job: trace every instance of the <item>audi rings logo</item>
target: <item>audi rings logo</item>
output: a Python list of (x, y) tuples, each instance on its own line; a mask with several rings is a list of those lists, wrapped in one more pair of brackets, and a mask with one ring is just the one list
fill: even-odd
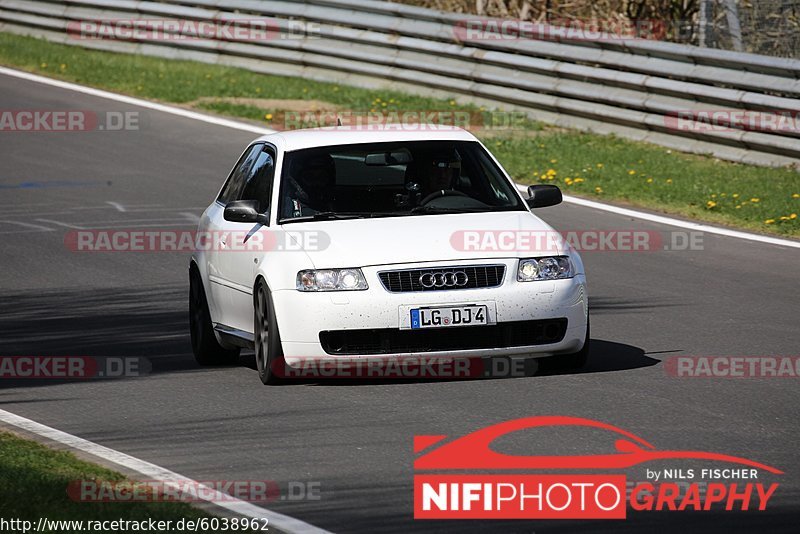
[(462, 287), (466, 285), (469, 279), (467, 274), (463, 271), (451, 271), (447, 272), (424, 273), (420, 276), (419, 281), (422, 286), (427, 289), (433, 288), (452, 287)]

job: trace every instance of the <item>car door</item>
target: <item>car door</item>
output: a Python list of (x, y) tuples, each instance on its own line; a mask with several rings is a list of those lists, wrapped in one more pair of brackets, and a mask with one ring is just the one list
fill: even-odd
[[(227, 221), (223, 217), (220, 223), (220, 248), (217, 261), (220, 283), (220, 290), (224, 293), (223, 300), (229, 305), (225, 315), (226, 325), (245, 332), (252, 332), (253, 322), (252, 288), (258, 259), (263, 255), (263, 248), (271, 246), (267, 235), (268, 229), (259, 224)], [(260, 144), (247, 156), (252, 162), (242, 174), (241, 184), (235, 200), (258, 200), (260, 213), (268, 213), (269, 209), (274, 176), (276, 151), (270, 144)]]
[(243, 187), (244, 182), (263, 147), (263, 143), (258, 143), (247, 148), (243, 153), (228, 177), (216, 201), (206, 212), (207, 219), (205, 229), (208, 233), (205, 254), (209, 285), (209, 304), (213, 323), (229, 324), (233, 305), (228, 292), (225, 288), (226, 281), (223, 275), (223, 268), (220, 261), (227, 253), (224, 231), (228, 224), (224, 219), (224, 209), (228, 202), (235, 200), (239, 195)]

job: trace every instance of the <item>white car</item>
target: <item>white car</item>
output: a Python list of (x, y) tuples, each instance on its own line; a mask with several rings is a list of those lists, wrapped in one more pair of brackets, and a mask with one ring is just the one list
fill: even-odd
[[(566, 367), (582, 367), (589, 348), (588, 296), (582, 259), (567, 243), (551, 239), (547, 249), (513, 246), (534, 236), (557, 236), (553, 229), (530, 211), (561, 202), (560, 189), (550, 185), (531, 186), (525, 199), (499, 163), (476, 138), (464, 130), (448, 127), (407, 129), (386, 127), (364, 130), (336, 127), (268, 134), (252, 142), (240, 157), (213, 203), (204, 212), (197, 231), (208, 240), (194, 252), (190, 265), (190, 322), (193, 351), (199, 364), (234, 362), (241, 348), (254, 348), (260, 378), (266, 385), (281, 377), (276, 365), (294, 366), (305, 361), (336, 361), (417, 356), (440, 358), (509, 356), (556, 357)], [(507, 247), (483, 238), (503, 235)], [(478, 242), (461, 239), (466, 235), (479, 236)]]

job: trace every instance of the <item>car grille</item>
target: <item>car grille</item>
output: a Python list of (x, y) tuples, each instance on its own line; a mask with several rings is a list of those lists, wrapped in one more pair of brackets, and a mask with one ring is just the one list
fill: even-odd
[(493, 325), (406, 330), (392, 329), (369, 329), (326, 331), (320, 332), (319, 337), (322, 346), (327, 354), (337, 355), (382, 354), (504, 348), (546, 344), (561, 342), (565, 335), (568, 322), (566, 318), (554, 319), (506, 322)]
[[(390, 292), (415, 292), (483, 288), (497, 287), (502, 284), (505, 272), (505, 265), (478, 265), (476, 266), (459, 266), (433, 267), (379, 272), (379, 277), (385, 289)], [(437, 274), (438, 272), (444, 275), (462, 273), (467, 277), (466, 283), (461, 284), (461, 274), (456, 284), (453, 277), (448, 280), (455, 282), (443, 285), (435, 285), (426, 288), (420, 280), (424, 274)]]

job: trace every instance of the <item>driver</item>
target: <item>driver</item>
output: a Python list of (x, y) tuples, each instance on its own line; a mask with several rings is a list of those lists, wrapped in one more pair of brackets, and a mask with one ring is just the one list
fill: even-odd
[(290, 171), (288, 176), (289, 188), (284, 199), (283, 212), (284, 216), (293, 217), (307, 216), (332, 209), (332, 188), (335, 184), (335, 164), (332, 157), (326, 152), (314, 152), (304, 157), (294, 159), (290, 167)]
[(456, 150), (446, 152), (432, 155), (427, 171), (427, 176), (423, 187), (422, 196), (423, 198), (437, 191), (444, 191), (454, 189), (460, 176), (461, 164), (461, 159)]

